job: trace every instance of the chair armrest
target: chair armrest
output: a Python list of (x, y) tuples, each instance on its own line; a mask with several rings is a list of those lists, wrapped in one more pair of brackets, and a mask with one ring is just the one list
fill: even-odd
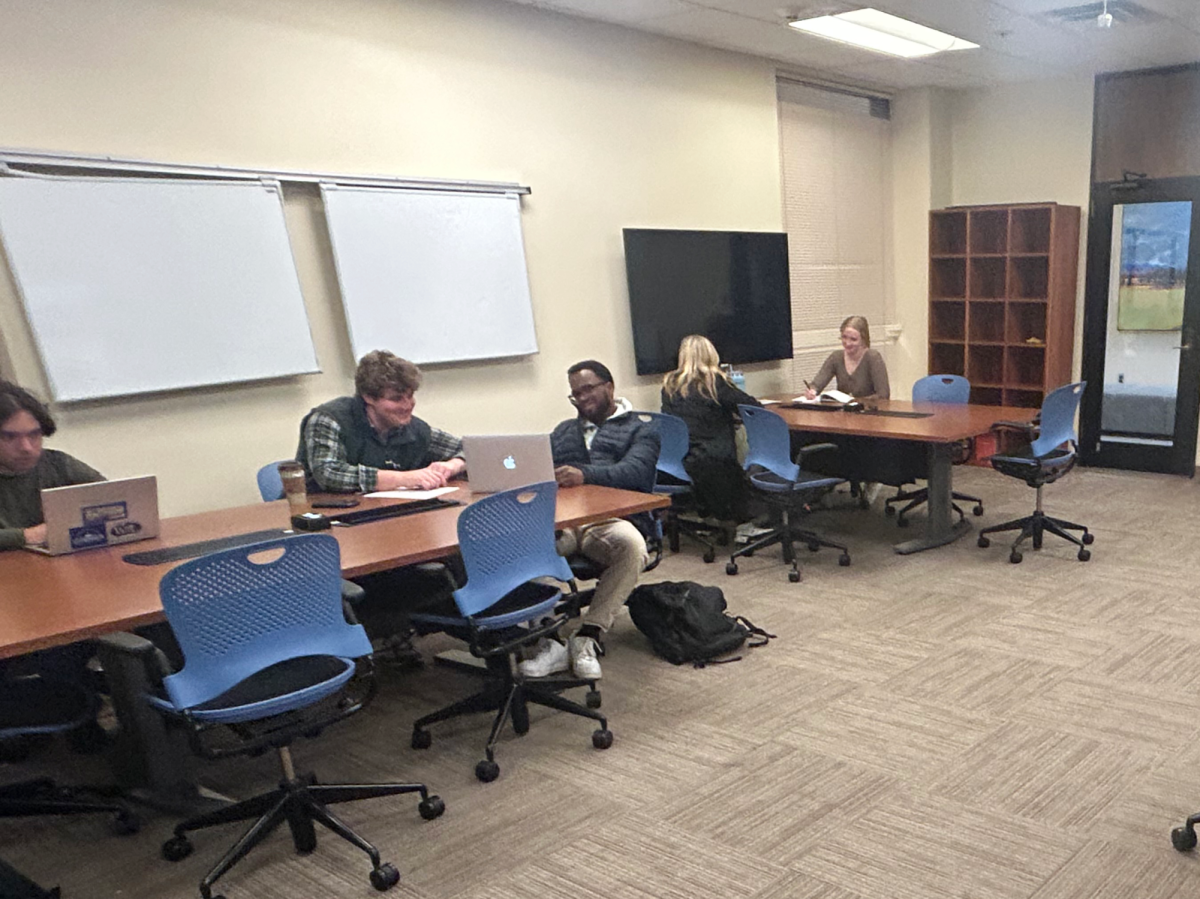
[(101, 642), (111, 651), (137, 659), (151, 686), (156, 690), (160, 688), (163, 679), (174, 672), (166, 654), (151, 641), (137, 634), (126, 632), (115, 632), (96, 638), (97, 642)]
[(837, 444), (827, 442), (825, 443), (812, 444), (801, 447), (798, 452), (796, 458), (799, 459), (811, 453), (821, 451), (834, 450), (838, 449)]
[(1007, 431), (1015, 431), (1026, 435), (1028, 439), (1032, 441), (1036, 435), (1039, 426), (1033, 422), (998, 421), (993, 423), (990, 430), (994, 432)]

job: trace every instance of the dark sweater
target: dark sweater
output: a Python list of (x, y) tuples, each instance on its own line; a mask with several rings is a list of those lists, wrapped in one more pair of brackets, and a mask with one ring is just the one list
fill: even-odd
[[(579, 418), (562, 421), (551, 434), (553, 460), (556, 466), (567, 465), (578, 468), (583, 474), (585, 483), (644, 492), (653, 492), (660, 442), (659, 436), (650, 423), (642, 421), (635, 412), (613, 416), (600, 425), (589, 451), (584, 438), (583, 421)], [(648, 512), (629, 517), (631, 521), (647, 536), (653, 533), (653, 521)]]
[(44, 523), (40, 491), (45, 489), (106, 480), (100, 473), (64, 452), (46, 448), (32, 471), (20, 474), (0, 474), (0, 549), (20, 548), (25, 545), (24, 529)]
[(714, 401), (693, 387), (686, 397), (680, 394), (672, 396), (663, 390), (661, 396), (662, 411), (683, 419), (688, 426), (689, 438), (689, 449), (687, 461), (699, 461), (713, 459), (736, 460), (736, 451), (734, 419), (739, 404), (760, 406), (757, 399), (735, 387), (722, 377), (717, 377), (715, 383), (718, 398)]

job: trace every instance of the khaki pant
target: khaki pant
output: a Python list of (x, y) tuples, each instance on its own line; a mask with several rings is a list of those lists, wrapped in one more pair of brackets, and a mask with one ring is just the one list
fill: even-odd
[(563, 556), (580, 554), (603, 567), (590, 605), (579, 619), (567, 627), (572, 633), (585, 624), (595, 625), (603, 632), (610, 628), (618, 612), (636, 585), (639, 576), (649, 560), (644, 537), (634, 525), (624, 519), (610, 519), (579, 528), (566, 529), (559, 534), (556, 543), (556, 551)]

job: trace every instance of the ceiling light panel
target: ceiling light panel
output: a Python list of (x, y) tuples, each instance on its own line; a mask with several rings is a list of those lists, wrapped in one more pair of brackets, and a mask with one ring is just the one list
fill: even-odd
[(905, 58), (918, 58), (946, 51), (979, 48), (976, 44), (872, 8), (865, 8), (832, 15), (827, 15), (806, 19), (792, 20), (788, 24), (799, 31), (872, 51)]

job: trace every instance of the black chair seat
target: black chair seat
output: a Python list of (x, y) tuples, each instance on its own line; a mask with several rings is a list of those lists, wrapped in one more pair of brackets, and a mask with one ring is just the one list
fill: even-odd
[(1023, 450), (999, 455), (993, 455), (990, 460), (993, 468), (1003, 474), (1022, 480), (1031, 487), (1036, 487), (1054, 482), (1073, 468), (1076, 457), (1074, 450), (1057, 450), (1039, 459), (1033, 455), (1030, 447), (1026, 446)]

